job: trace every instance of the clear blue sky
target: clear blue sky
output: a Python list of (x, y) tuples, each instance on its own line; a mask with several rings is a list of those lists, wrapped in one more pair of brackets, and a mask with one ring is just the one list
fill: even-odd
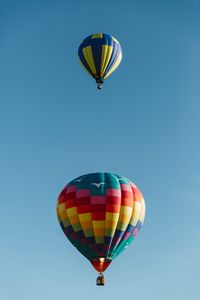
[[(200, 223), (199, 219), (200, 203), (200, 137), (200, 1), (196, 0), (90, 1), (41, 1), (6, 1), (0, 0), (0, 180), (1, 184), (0, 193), (1, 206), (0, 229), (1, 242), (0, 253), (0, 300), (44, 300), (88, 299), (187, 300), (200, 300), (199, 282), (200, 274)], [(65, 238), (59, 226), (55, 212), (56, 201), (59, 193), (66, 183), (75, 177), (93, 171), (115, 172), (132, 180), (143, 192), (147, 207), (146, 221), (138, 237), (124, 253), (114, 261), (106, 272), (107, 284), (103, 289), (95, 286), (96, 273), (90, 265)], [(80, 67), (77, 57), (77, 48), (84, 37), (95, 32), (104, 32), (112, 34), (120, 41), (123, 51), (123, 60), (117, 71), (106, 81), (102, 91), (97, 90), (94, 82)]]

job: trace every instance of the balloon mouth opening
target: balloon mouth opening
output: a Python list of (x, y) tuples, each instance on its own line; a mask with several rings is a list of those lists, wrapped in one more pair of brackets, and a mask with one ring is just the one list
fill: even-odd
[(100, 78), (96, 78), (97, 87), (98, 89), (102, 89), (102, 85), (104, 82), (102, 77), (98, 77)]
[(111, 259), (107, 259), (104, 257), (98, 257), (96, 258), (92, 258), (90, 261), (93, 266), (95, 269), (97, 271), (101, 273), (105, 271), (110, 264), (112, 260)]

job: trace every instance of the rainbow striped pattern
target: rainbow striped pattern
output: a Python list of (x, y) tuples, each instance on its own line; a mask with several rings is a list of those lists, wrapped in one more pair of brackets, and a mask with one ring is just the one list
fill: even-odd
[(80, 59), (80, 62), (82, 66), (91, 76), (97, 80), (102, 80), (107, 78), (119, 65), (121, 61), (122, 57), (122, 51), (121, 47), (119, 43), (115, 38), (110, 35), (103, 33), (96, 33), (98, 34), (93, 34), (89, 36), (83, 41), (79, 47), (78, 51), (78, 55)]
[[(135, 238), (143, 223), (145, 215), (145, 203), (142, 195), (138, 188), (130, 181), (123, 177), (110, 173), (93, 173), (78, 177), (69, 183), (62, 191), (59, 196), (57, 204), (57, 215), (62, 229), (69, 240), (82, 254), (92, 262), (98, 262), (98, 258), (102, 258), (109, 263), (123, 251)], [(98, 271), (106, 269), (98, 267), (94, 266)]]

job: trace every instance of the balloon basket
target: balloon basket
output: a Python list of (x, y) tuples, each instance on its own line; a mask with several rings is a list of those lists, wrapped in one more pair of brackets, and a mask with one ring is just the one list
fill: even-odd
[(105, 284), (105, 279), (103, 273), (99, 273), (99, 274), (96, 280), (96, 285), (99, 286), (104, 286)]
[(102, 87), (101, 83), (98, 83), (97, 86), (97, 88), (101, 90), (102, 88)]
[(103, 80), (101, 78), (97, 78), (96, 80), (97, 86), (98, 89), (102, 89)]

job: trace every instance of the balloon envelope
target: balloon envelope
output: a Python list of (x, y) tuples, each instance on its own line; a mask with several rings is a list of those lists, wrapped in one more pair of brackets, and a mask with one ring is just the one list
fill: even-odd
[(142, 195), (140, 191), (130, 180), (118, 175), (110, 173), (93, 173), (78, 177), (70, 182), (62, 191), (59, 196), (57, 204), (57, 215), (62, 229), (69, 240), (77, 249), (81, 253), (89, 260), (97, 271), (103, 272), (108, 266), (135, 238), (143, 223), (145, 215), (145, 203)]
[(96, 33), (98, 34), (93, 34), (89, 36), (83, 41), (79, 47), (78, 51), (78, 55), (80, 59), (80, 62), (83, 68), (99, 83), (103, 83), (103, 80), (107, 78), (119, 65), (121, 61), (122, 57), (122, 50), (120, 45), (118, 41), (112, 36), (108, 34), (102, 33)]

